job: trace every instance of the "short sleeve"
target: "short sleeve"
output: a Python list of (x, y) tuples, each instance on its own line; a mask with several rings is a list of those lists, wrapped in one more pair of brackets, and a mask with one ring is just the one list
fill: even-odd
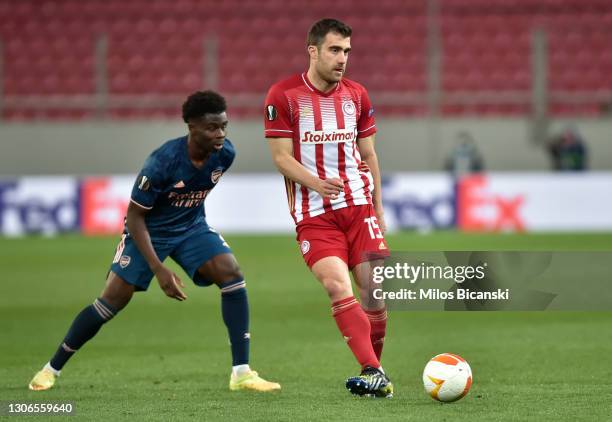
[(361, 94), (361, 111), (358, 123), (357, 124), (358, 135), (356, 136), (359, 138), (365, 138), (372, 135), (372, 134), (376, 133), (376, 128), (374, 114), (374, 109), (366, 89), (362, 88), (360, 92)]
[(163, 178), (161, 166), (158, 160), (155, 157), (151, 156), (147, 158), (142, 169), (139, 173), (133, 186), (131, 196), (131, 201), (144, 208), (151, 209), (162, 190), (162, 182)]
[(266, 97), (264, 115), (265, 137), (270, 138), (276, 138), (280, 137), (285, 138), (293, 138), (293, 130), (291, 122), (291, 114), (288, 99), (283, 91), (276, 85), (271, 87)]

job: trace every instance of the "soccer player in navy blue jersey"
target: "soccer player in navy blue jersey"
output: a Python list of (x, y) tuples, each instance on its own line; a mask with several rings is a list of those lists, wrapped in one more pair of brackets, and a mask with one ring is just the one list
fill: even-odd
[(101, 296), (77, 315), (63, 341), (52, 358), (32, 379), (28, 388), (37, 391), (51, 389), (67, 360), (98, 332), (100, 328), (126, 306), (136, 291), (146, 291), (154, 275), (166, 296), (181, 301), (187, 300), (181, 279), (163, 263), (168, 255), (182, 267), (196, 285), (205, 286), (215, 284), (220, 288), (222, 315), (229, 334), (233, 364), (229, 387), (233, 390), (271, 391), (280, 389), (280, 384), (264, 380), (249, 368), (249, 311), (245, 281), (234, 255), (225, 240), (207, 224), (205, 217), (204, 200), (233, 162), (236, 153), (232, 144), (225, 136), (228, 123), (225, 99), (215, 91), (193, 93), (182, 106), (183, 119), (188, 127), (188, 135), (166, 142), (148, 157), (133, 186), (124, 229)]

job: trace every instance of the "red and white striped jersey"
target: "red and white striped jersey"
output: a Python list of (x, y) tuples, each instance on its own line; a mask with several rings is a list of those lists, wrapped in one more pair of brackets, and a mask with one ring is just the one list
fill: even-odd
[(334, 177), (339, 178), (344, 182), (344, 190), (336, 200), (323, 199), (318, 193), (287, 178), (285, 180), (290, 211), (296, 223), (329, 211), (355, 205), (372, 204), (371, 193), (374, 187), (372, 176), (368, 166), (361, 159), (357, 145), (357, 139), (370, 136), (376, 132), (372, 106), (366, 90), (362, 85), (344, 78), (340, 81), (335, 89), (327, 93), (317, 90), (308, 79), (306, 73), (301, 73), (275, 84), (269, 90), (265, 104), (265, 138), (291, 138), (293, 142), (293, 152), (295, 159), (314, 175), (322, 179)]

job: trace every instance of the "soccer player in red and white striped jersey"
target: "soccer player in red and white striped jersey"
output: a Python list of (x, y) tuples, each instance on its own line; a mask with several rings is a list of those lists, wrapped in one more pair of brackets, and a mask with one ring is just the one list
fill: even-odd
[[(352, 31), (349, 26), (335, 19), (323, 19), (314, 24), (308, 33), (307, 48), (310, 59), (308, 70), (277, 83), (270, 88), (265, 103), (265, 132), (275, 164), (285, 179), (290, 212), (296, 224), (297, 238), (306, 263), (327, 292), (332, 303), (332, 313), (341, 332), (362, 368), (361, 376), (347, 379), (347, 387), (353, 394), (391, 397), (392, 386), (381, 367), (380, 360), (386, 328), (386, 309), (384, 303), (371, 295), (371, 275), (373, 267), (390, 254), (383, 235), (385, 230), (379, 166), (374, 147), (375, 124), (374, 111), (366, 89), (360, 84), (343, 77), (351, 48), (350, 39)], [(351, 271), (360, 290), (361, 304), (354, 298), (350, 276)]]

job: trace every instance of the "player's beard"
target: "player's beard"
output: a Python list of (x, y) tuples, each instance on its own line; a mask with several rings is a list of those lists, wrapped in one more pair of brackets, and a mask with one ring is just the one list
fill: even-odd
[(336, 74), (335, 70), (332, 70), (331, 75), (331, 83), (338, 83), (342, 78), (344, 74), (344, 72), (343, 72), (338, 76), (336, 76)]
[(319, 77), (327, 83), (331, 85), (337, 83), (341, 80), (344, 73), (343, 71), (340, 76), (336, 76), (335, 71), (335, 67), (333, 66), (331, 67), (323, 70), (319, 69)]

